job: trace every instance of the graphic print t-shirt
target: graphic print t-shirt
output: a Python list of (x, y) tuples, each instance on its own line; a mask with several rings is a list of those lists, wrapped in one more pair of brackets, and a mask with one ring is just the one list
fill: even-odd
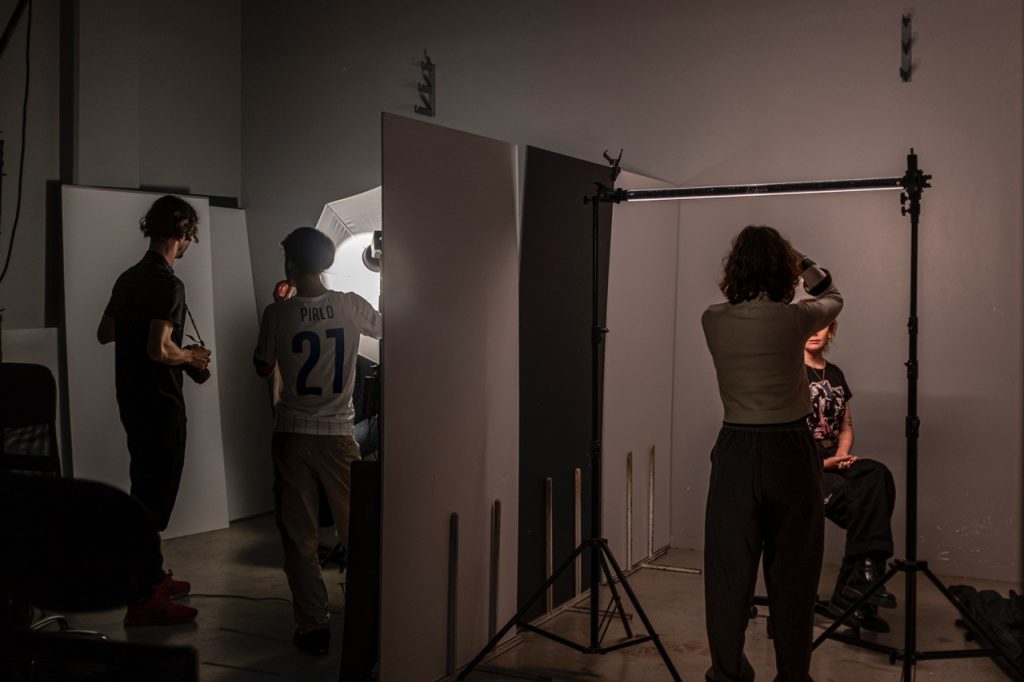
[(352, 399), (360, 334), (380, 339), (382, 331), (381, 316), (366, 300), (354, 293), (330, 291), (316, 298), (292, 298), (269, 305), (264, 311), (254, 360), (269, 365), (277, 363), (282, 381), (275, 431), (319, 435), (350, 435), (352, 431), (353, 409)]
[(844, 418), (848, 402), (853, 395), (840, 368), (827, 362), (823, 378), (821, 370), (805, 365), (809, 385), (812, 413), (806, 418), (815, 440), (837, 437)]

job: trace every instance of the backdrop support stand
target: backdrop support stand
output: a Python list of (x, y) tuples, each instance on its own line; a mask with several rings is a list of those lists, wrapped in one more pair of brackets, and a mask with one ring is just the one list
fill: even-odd
[[(917, 355), (919, 321), (917, 313), (918, 281), (919, 225), (922, 191), (929, 186), (930, 175), (925, 175), (918, 167), (917, 156), (912, 148), (907, 158), (907, 171), (900, 181), (903, 191), (900, 196), (902, 214), (910, 216), (911, 230), (909, 315), (908, 319), (907, 412), (905, 423), (907, 476), (906, 485), (906, 560), (896, 560), (888, 571), (878, 580), (827, 629), (814, 642), (815, 650), (827, 638), (888, 654), (891, 663), (902, 660), (902, 679), (907, 682), (913, 679), (914, 666), (921, 660), (954, 659), (980, 657), (1003, 657), (1015, 671), (1024, 675), (1006, 653), (994, 646), (974, 618), (931, 570), (927, 561), (918, 560), (917, 549), (918, 473), (918, 444), (920, 424), (917, 408), (919, 369)], [(917, 651), (917, 574), (925, 575), (953, 607), (979, 640), (989, 645), (976, 649)], [(904, 609), (906, 613), (903, 648), (880, 645), (836, 632), (872, 595), (901, 572), (905, 574)]]
[[(515, 625), (582, 653), (601, 655), (647, 642), (653, 642), (673, 680), (681, 682), (680, 676), (602, 534), (602, 455), (601, 374), (600, 351), (607, 329), (600, 324), (599, 289), (599, 213), (601, 203), (619, 203), (614, 191), (598, 183), (596, 193), (583, 199), (592, 205), (592, 317), (591, 340), (591, 537), (580, 543), (572, 553), (460, 673), (456, 678), (463, 681), (500, 642)], [(525, 614), (564, 573), (573, 570), (575, 559), (588, 551), (590, 560), (589, 644), (583, 645), (538, 627), (525, 620)], [(602, 574), (606, 580), (612, 595), (613, 611), (622, 622), (627, 637), (610, 645), (603, 644), (602, 611), (599, 592)], [(616, 585), (620, 586), (648, 634), (634, 635)]]
[[(908, 412), (905, 426), (907, 461), (906, 504), (906, 528), (907, 560), (899, 560), (828, 628), (814, 643), (815, 650), (828, 638), (889, 655), (891, 662), (902, 661), (904, 682), (910, 682), (915, 662), (922, 660), (980, 657), (1002, 657), (1013, 669), (1017, 669), (1008, 655), (994, 646), (975, 620), (929, 568), (927, 562), (917, 559), (918, 453), (917, 446), (920, 428), (917, 406), (919, 370), (917, 356), (918, 319), (917, 315), (919, 218), (921, 209), (921, 197), (931, 178), (919, 169), (917, 156), (912, 148), (907, 157), (907, 169), (903, 177), (891, 177), (847, 180), (644, 190), (615, 190), (614, 195), (618, 201), (642, 201), (836, 192), (885, 190), (901, 190), (901, 212), (911, 218), (910, 315), (908, 320), (909, 356), (906, 363)], [(916, 578), (919, 573), (927, 577), (954, 607), (976, 636), (988, 646), (976, 649), (917, 652), (917, 605)], [(904, 646), (900, 649), (836, 632), (871, 596), (899, 572), (906, 572), (905, 619)]]

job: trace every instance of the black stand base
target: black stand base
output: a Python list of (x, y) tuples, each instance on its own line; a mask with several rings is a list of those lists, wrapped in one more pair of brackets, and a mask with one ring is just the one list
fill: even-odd
[[(585, 540), (571, 555), (523, 605), (517, 613), (501, 628), (484, 648), (457, 676), (457, 680), (465, 680), (515, 625), (582, 653), (602, 655), (647, 642), (653, 642), (673, 680), (681, 682), (681, 678), (624, 574), (611, 552), (604, 537)], [(531, 608), (560, 577), (573, 566), (574, 561), (587, 550), (594, 552), (611, 593), (612, 606), (598, 622), (596, 604), (600, 576), (592, 576), (591, 593), (592, 608), (591, 639), (588, 645), (581, 644), (550, 632), (523, 620), (524, 616)], [(630, 617), (625, 611), (617, 584), (622, 588), (647, 632), (645, 635), (635, 635), (629, 623)], [(613, 616), (619, 617), (627, 638), (606, 646), (602, 643)]]
[[(959, 601), (930, 569), (926, 561), (907, 561), (897, 560), (885, 574), (877, 581), (828, 628), (814, 641), (813, 649), (817, 649), (827, 639), (833, 639), (853, 646), (887, 654), (891, 664), (902, 661), (903, 672), (902, 679), (907, 682), (912, 679), (914, 665), (919, 661), (926, 660), (975, 658), (1003, 658), (1018, 675), (1024, 676), (1024, 671), (1019, 670), (1014, 662), (1008, 655), (985, 638), (985, 632)], [(973, 649), (916, 651), (916, 579), (919, 574), (925, 576), (957, 611), (964, 622), (985, 647)], [(906, 574), (907, 587), (904, 602), (906, 614), (906, 643), (902, 649), (864, 640), (858, 637), (837, 632), (859, 607), (865, 605), (872, 595), (901, 572)]]

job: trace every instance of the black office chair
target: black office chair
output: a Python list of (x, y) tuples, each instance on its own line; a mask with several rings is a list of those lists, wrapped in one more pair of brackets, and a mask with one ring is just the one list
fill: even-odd
[(61, 473), (61, 462), (57, 444), (56, 421), (57, 389), (53, 376), (49, 369), (42, 365), (19, 363), (0, 363), (0, 466), (3, 470), (59, 477)]
[[(55, 477), (61, 476), (61, 463), (56, 434), (56, 414), (57, 394), (56, 383), (49, 369), (42, 365), (21, 363), (0, 363), (0, 466), (4, 471)], [(66, 618), (61, 615), (50, 615), (31, 622), (31, 629), (37, 630), (56, 624), (62, 631), (103, 636), (91, 631), (72, 631)], [(20, 599), (10, 607), (18, 614), (18, 619), (31, 621), (35, 612)]]
[(74, 612), (113, 609), (147, 597), (161, 568), (160, 539), (143, 504), (121, 491), (100, 482), (57, 478), (21, 473), (0, 472), (0, 547), (4, 547), (4, 561), (0, 563), (0, 680), (140, 680), (190, 682), (198, 679), (198, 658), (192, 647), (164, 647), (71, 636), (66, 632), (48, 633), (25, 627), (10, 607), (13, 599), (42, 608)]

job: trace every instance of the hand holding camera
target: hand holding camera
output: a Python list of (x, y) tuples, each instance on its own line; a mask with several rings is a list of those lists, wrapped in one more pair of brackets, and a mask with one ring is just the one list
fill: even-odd
[(811, 259), (798, 251), (794, 251), (795, 255), (798, 259), (798, 268), (801, 272), (801, 277), (803, 281), (803, 286), (806, 292), (813, 296), (818, 296), (831, 286), (832, 280), (831, 276), (828, 270), (821, 268)]
[(183, 349), (188, 354), (188, 359), (183, 368), (186, 374), (194, 381), (198, 384), (203, 384), (210, 378), (211, 373), (208, 367), (211, 356), (211, 352), (203, 346), (198, 344), (192, 344)]

